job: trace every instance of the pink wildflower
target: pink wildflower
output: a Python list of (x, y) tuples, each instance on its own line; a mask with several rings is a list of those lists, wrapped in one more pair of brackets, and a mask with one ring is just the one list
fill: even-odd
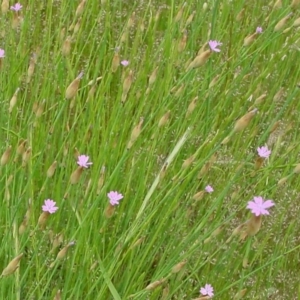
[(112, 191), (107, 194), (107, 195), (110, 201), (110, 203), (112, 206), (119, 205), (119, 202), (122, 198), (123, 200), (123, 195), (118, 193), (119, 192), (113, 191)]
[(0, 48), (0, 58), (4, 58), (5, 56), (5, 50), (4, 50)]
[(262, 27), (257, 27), (256, 29), (256, 33), (262, 33), (263, 32)]
[(223, 44), (217, 41), (210, 40), (209, 43), (208, 41), (209, 46), (213, 52), (220, 52), (221, 50), (217, 48), (217, 47), (222, 45)]
[(58, 209), (59, 208), (55, 206), (56, 204), (56, 202), (50, 199), (48, 199), (44, 201), (44, 205), (42, 206), (42, 210), (45, 212), (49, 212), (51, 214), (55, 213)]
[(215, 190), (211, 187), (213, 186), (208, 185), (205, 187), (205, 191), (208, 193), (211, 193)]
[(214, 296), (214, 291), (213, 287), (209, 284), (205, 284), (205, 286), (200, 289), (200, 293), (204, 296), (206, 296), (206, 295), (210, 297)]
[(270, 156), (271, 152), (271, 150), (269, 150), (267, 146), (261, 146), (263, 147), (258, 147), (257, 150), (259, 156), (263, 158), (268, 158)]
[(122, 65), (125, 67), (129, 65), (129, 61), (127, 60), (122, 60), (121, 62), (121, 66)]
[(16, 12), (21, 10), (23, 6), (19, 3), (14, 4), (16, 5), (10, 7), (11, 10), (16, 11)]
[(269, 208), (275, 205), (275, 204), (272, 200), (268, 200), (264, 201), (264, 199), (260, 196), (254, 196), (254, 201), (249, 201), (247, 207), (247, 208), (251, 210), (251, 212), (257, 216), (264, 215), (269, 215), (269, 213), (268, 208)]
[(79, 155), (78, 158), (77, 164), (82, 167), (87, 168), (94, 163), (91, 162), (88, 162), (89, 158), (89, 156), (83, 155)]

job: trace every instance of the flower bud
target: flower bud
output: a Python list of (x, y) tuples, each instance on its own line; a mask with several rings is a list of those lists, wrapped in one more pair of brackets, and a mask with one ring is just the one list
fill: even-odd
[(186, 117), (188, 117), (194, 110), (195, 109), (198, 98), (198, 96), (196, 96), (189, 105), (186, 113)]
[(3, 14), (7, 13), (9, 9), (9, 0), (3, 0), (1, 6), (1, 10)]
[(103, 186), (105, 177), (105, 166), (102, 166), (99, 179), (98, 181), (97, 190), (97, 195), (99, 195)]
[(136, 141), (140, 134), (142, 129), (142, 125), (144, 120), (144, 118), (140, 118), (140, 120), (139, 124), (135, 126), (131, 134), (130, 140), (128, 144), (127, 145), (127, 149), (130, 149), (135, 141)]
[(244, 40), (244, 46), (250, 46), (255, 40), (257, 36), (257, 33), (255, 33), (251, 35), (246, 37)]
[(158, 127), (162, 127), (165, 126), (168, 121), (170, 117), (171, 112), (170, 111), (170, 110), (162, 116), (158, 124)]
[(71, 51), (71, 47), (72, 39), (69, 35), (64, 42), (62, 48), (62, 54), (63, 56), (67, 56), (69, 55)]
[(237, 121), (236, 122), (234, 128), (234, 132), (237, 132), (242, 131), (247, 127), (254, 116), (256, 114), (257, 110), (258, 109), (253, 109), (253, 110), (249, 112), (242, 117)]
[(283, 18), (275, 25), (274, 30), (276, 32), (281, 31), (286, 24), (287, 20), (291, 17), (292, 14), (290, 12), (290, 14)]
[(185, 27), (186, 28), (191, 24), (193, 20), (196, 13), (196, 11), (194, 10), (189, 17), (186, 22)]
[(116, 51), (113, 58), (112, 62), (112, 66), (111, 68), (113, 73), (115, 73), (117, 70), (120, 64), (120, 57), (118, 51)]
[(173, 267), (171, 272), (173, 273), (177, 273), (181, 271), (184, 266), (186, 265), (187, 261), (185, 261), (187, 260), (183, 261), (177, 264)]
[(253, 214), (249, 220), (247, 221), (245, 225), (246, 225), (245, 231), (248, 236), (254, 236), (260, 230), (262, 222), (262, 217), (261, 215), (257, 216)]
[(177, 15), (175, 17), (174, 21), (175, 23), (180, 21), (182, 17), (184, 8), (185, 5), (183, 5), (179, 10), (177, 13)]
[(9, 106), (9, 113), (11, 113), (17, 102), (17, 96), (20, 89), (21, 88), (17, 88), (13, 96), (10, 101)]
[(78, 183), (83, 172), (83, 168), (82, 166), (78, 166), (76, 170), (71, 174), (70, 181), (71, 184), (76, 184)]
[(82, 0), (79, 4), (76, 10), (75, 15), (77, 18), (82, 15), (82, 14), (84, 10), (84, 6), (86, 2), (86, 0)]
[(185, 30), (182, 37), (179, 42), (177, 48), (177, 49), (179, 53), (183, 52), (186, 46), (187, 42), (187, 31)]
[(7, 266), (3, 271), (1, 276), (7, 276), (13, 274), (19, 266), (19, 263), (23, 255), (23, 253), (21, 253), (21, 254), (14, 258)]
[(16, 152), (18, 155), (23, 155), (24, 151), (25, 152), (27, 140), (25, 140), (21, 139), (18, 145)]
[(166, 280), (165, 279), (161, 279), (161, 280), (154, 281), (154, 282), (149, 284), (145, 289), (149, 291), (152, 290), (156, 289), (158, 287), (163, 284)]
[(73, 80), (67, 88), (65, 93), (65, 97), (68, 101), (69, 100), (75, 97), (77, 93), (79, 87), (80, 81), (83, 75), (83, 72), (81, 72), (77, 77), (77, 78)]
[(243, 289), (241, 290), (235, 294), (235, 297), (234, 295), (233, 300), (237, 300), (242, 299), (245, 295), (247, 291), (247, 289)]
[(274, 4), (273, 9), (278, 9), (282, 7), (282, 0), (277, 0)]
[(205, 194), (205, 191), (201, 191), (197, 193), (192, 197), (193, 200), (198, 201), (202, 200)]
[(243, 20), (244, 18), (245, 8), (244, 8), (237, 14), (236, 19), (236, 21), (239, 22)]
[(183, 169), (187, 168), (194, 162), (195, 156), (196, 155), (192, 155), (183, 162), (182, 167)]
[(61, 290), (58, 290), (55, 295), (54, 299), (52, 300), (61, 300), (62, 299), (61, 296)]
[(113, 215), (115, 210), (115, 206), (114, 206), (109, 203), (109, 204), (105, 210), (105, 213), (104, 213), (107, 218), (111, 218)]
[(22, 155), (22, 167), (25, 167), (27, 164), (31, 156), (31, 155), (32, 150), (30, 146)]
[(43, 211), (39, 217), (38, 222), (39, 227), (43, 230), (45, 228), (47, 220), (50, 214), (49, 212), (45, 211)]
[(47, 177), (50, 178), (54, 175), (56, 168), (57, 165), (57, 161), (54, 161), (50, 167), (48, 168), (47, 173)]
[(188, 66), (186, 71), (190, 71), (192, 69), (197, 68), (204, 65), (206, 63), (212, 52), (210, 50), (206, 50), (195, 58)]
[(293, 8), (298, 8), (296, 7), (300, 6), (300, 0), (293, 0), (291, 4), (292, 9)]
[(122, 104), (125, 103), (126, 99), (127, 99), (127, 95), (130, 89), (131, 85), (133, 81), (133, 72), (134, 71), (130, 70), (128, 75), (125, 79), (123, 83), (123, 89), (122, 93), (121, 102)]
[(0, 161), (0, 165), (3, 166), (7, 164), (10, 158), (12, 147), (13, 146), (9, 146), (5, 151), (1, 157)]

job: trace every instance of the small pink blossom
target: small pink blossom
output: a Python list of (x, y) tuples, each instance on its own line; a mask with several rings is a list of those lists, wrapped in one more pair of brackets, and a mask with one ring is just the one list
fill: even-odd
[(4, 58), (5, 56), (5, 50), (4, 50), (0, 48), (0, 58)]
[(205, 284), (205, 286), (200, 289), (200, 294), (204, 295), (202, 296), (207, 296), (211, 297), (214, 296), (214, 291), (213, 287), (209, 284)]
[(77, 164), (82, 167), (87, 168), (94, 163), (91, 162), (88, 162), (89, 158), (89, 156), (83, 155), (79, 155), (78, 158)]
[(258, 34), (263, 32), (262, 27), (257, 27), (256, 29), (256, 33), (258, 33)]
[(210, 40), (208, 43), (210, 48), (213, 52), (220, 52), (221, 50), (217, 48), (217, 47), (222, 45), (223, 44), (217, 41)]
[(264, 199), (260, 196), (254, 196), (254, 201), (249, 201), (247, 207), (247, 208), (251, 210), (251, 212), (257, 216), (264, 215), (269, 215), (269, 213), (268, 208), (269, 208), (275, 205), (275, 204), (272, 200), (268, 200), (264, 201)]
[(270, 156), (271, 152), (271, 150), (269, 150), (267, 146), (261, 146), (263, 147), (258, 147), (257, 150), (259, 156), (263, 158), (268, 158)]
[(110, 204), (114, 206), (117, 205), (119, 205), (119, 202), (122, 198), (123, 200), (123, 195), (115, 191), (112, 191), (107, 194), (107, 195), (110, 201)]
[(51, 214), (55, 213), (58, 209), (59, 208), (55, 206), (56, 204), (56, 202), (50, 199), (48, 199), (44, 201), (44, 205), (42, 206), (42, 210), (45, 212), (49, 212)]
[(121, 66), (122, 65), (125, 67), (129, 65), (129, 61), (127, 60), (122, 60), (121, 62)]
[(213, 186), (208, 185), (205, 187), (205, 191), (208, 193), (211, 193), (215, 190), (211, 187)]
[(14, 4), (16, 5), (10, 7), (11, 10), (16, 11), (16, 12), (21, 10), (23, 6), (19, 3)]

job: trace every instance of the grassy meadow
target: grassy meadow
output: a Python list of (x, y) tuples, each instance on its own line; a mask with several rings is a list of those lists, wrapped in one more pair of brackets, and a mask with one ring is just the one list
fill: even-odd
[[(0, 111), (0, 194), (2, 202), (0, 213), (0, 230), (2, 241), (0, 248), (0, 298), (23, 300), (62, 299), (123, 300), (212, 299), (300, 299), (299, 270), (300, 159), (299, 105), (300, 87), (300, 0), (259, 1), (203, 0), (97, 0), (23, 0), (18, 4), (9, 0), (1, 0), (0, 59), (1, 102)], [(248, 205), (258, 197), (273, 201), (270, 209), (255, 203), (258, 215)], [(213, 293), (206, 290), (205, 285), (212, 285)]]

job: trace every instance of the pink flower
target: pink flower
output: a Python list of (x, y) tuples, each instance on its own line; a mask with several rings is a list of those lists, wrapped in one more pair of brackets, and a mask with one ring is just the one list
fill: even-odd
[(204, 296), (206, 296), (206, 295), (211, 297), (214, 296), (214, 291), (213, 287), (209, 284), (205, 284), (205, 286), (200, 289), (200, 293)]
[(262, 27), (257, 27), (256, 29), (256, 33), (262, 33), (263, 32)]
[(263, 147), (258, 147), (257, 150), (259, 156), (263, 158), (268, 158), (270, 156), (271, 152), (271, 150), (269, 150), (267, 146), (261, 146)]
[(48, 199), (44, 201), (44, 205), (42, 206), (42, 210), (45, 212), (49, 212), (51, 214), (55, 213), (58, 209), (59, 208), (55, 206), (56, 204), (56, 202), (50, 199)]
[(21, 10), (23, 6), (19, 3), (14, 4), (16, 5), (10, 7), (11, 10), (16, 11), (16, 12)]
[(4, 50), (0, 48), (0, 58), (4, 58), (5, 56), (5, 50)]
[(215, 190), (211, 187), (213, 186), (208, 185), (205, 187), (205, 191), (208, 193), (211, 193)]
[(217, 41), (210, 40), (209, 43), (208, 41), (209, 46), (213, 52), (220, 52), (221, 50), (217, 48), (217, 47), (222, 45), (223, 44)]
[(122, 65), (125, 67), (129, 65), (129, 61), (127, 60), (122, 60), (121, 62), (121, 66)]
[(269, 215), (269, 213), (268, 208), (269, 208), (275, 205), (275, 204), (272, 200), (268, 200), (264, 201), (264, 199), (260, 196), (254, 196), (254, 201), (249, 201), (247, 207), (247, 208), (251, 210), (251, 212), (257, 216), (264, 215)]
[(87, 168), (94, 163), (91, 162), (88, 162), (89, 158), (89, 156), (83, 155), (79, 155), (78, 158), (77, 164), (82, 167)]
[(123, 200), (123, 195), (118, 193), (119, 192), (113, 191), (112, 191), (107, 194), (107, 195), (110, 201), (110, 203), (112, 206), (117, 205), (119, 205), (119, 202), (122, 198)]

